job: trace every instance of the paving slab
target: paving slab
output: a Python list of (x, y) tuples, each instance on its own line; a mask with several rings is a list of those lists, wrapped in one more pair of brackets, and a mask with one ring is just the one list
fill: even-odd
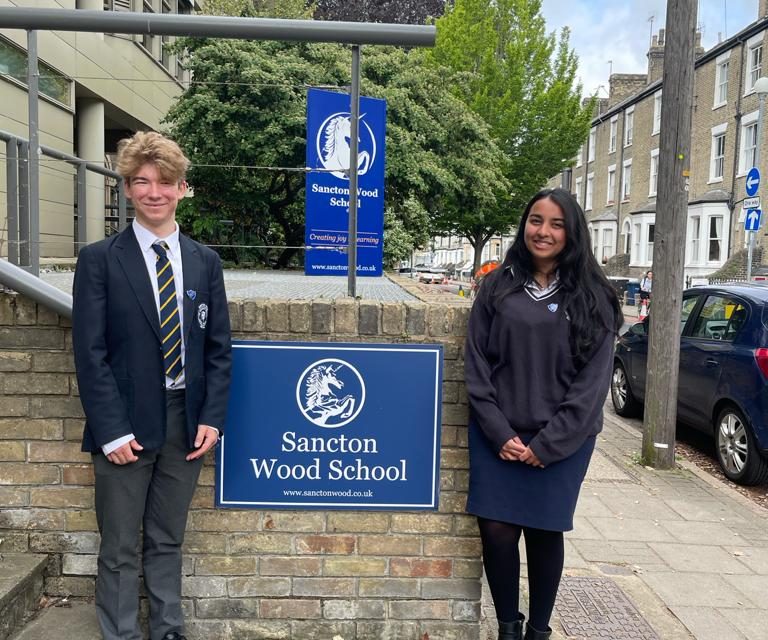
[(719, 575), (726, 574), (752, 574), (751, 570), (743, 564), (732, 554), (717, 546), (711, 546), (700, 544), (658, 543), (653, 542), (648, 545), (673, 570), (684, 572), (710, 573)]
[(764, 607), (759, 609), (720, 609), (719, 613), (724, 617), (749, 640), (768, 640), (768, 612)]
[(672, 611), (686, 626), (695, 636), (697, 640), (746, 640), (746, 636), (734, 627), (732, 623), (721, 614), (718, 610), (705, 607), (672, 607)]
[(710, 574), (665, 572), (645, 573), (641, 577), (646, 584), (670, 607), (676, 606), (722, 608), (755, 608), (749, 597), (733, 584), (727, 580), (736, 576), (723, 577)]
[(768, 596), (768, 576), (754, 575), (725, 575), (724, 579), (739, 591), (747, 596), (753, 605), (757, 608), (765, 607), (766, 599)]

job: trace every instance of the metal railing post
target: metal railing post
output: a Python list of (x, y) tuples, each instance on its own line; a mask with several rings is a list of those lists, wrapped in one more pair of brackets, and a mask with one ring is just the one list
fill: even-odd
[(7, 194), (7, 215), (8, 237), (8, 258), (11, 264), (19, 265), (19, 221), (18, 182), (19, 178), (18, 163), (18, 140), (12, 136), (6, 143), (6, 172)]
[(125, 182), (122, 177), (117, 180), (118, 200), (118, 220), (119, 230), (122, 231), (127, 225), (127, 204), (125, 192)]
[(86, 194), (87, 188), (86, 182), (87, 178), (87, 169), (85, 161), (77, 165), (77, 223), (76, 255), (81, 248), (87, 244), (87, 198)]
[(37, 34), (37, 30), (31, 29), (27, 31), (27, 53), (28, 61), (27, 68), (28, 102), (29, 150), (28, 158), (29, 162), (28, 180), (29, 200), (29, 215), (30, 267), (33, 275), (39, 275), (40, 257), (40, 219), (39, 174), (40, 147), (39, 138), (39, 80)]
[(352, 47), (351, 107), (350, 112), (351, 123), (350, 142), (350, 157), (349, 180), (350, 189), (349, 200), (348, 258), (348, 296), (356, 297), (357, 234), (358, 202), (358, 168), (359, 134), (360, 90), (360, 46), (356, 45)]
[(18, 146), (19, 150), (19, 191), (18, 195), (19, 211), (18, 241), (19, 249), (19, 265), (27, 269), (30, 264), (30, 236), (29, 213), (29, 148), (26, 141), (20, 141)]

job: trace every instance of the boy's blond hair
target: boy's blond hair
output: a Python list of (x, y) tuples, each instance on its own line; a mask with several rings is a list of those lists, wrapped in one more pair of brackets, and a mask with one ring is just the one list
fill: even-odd
[(176, 182), (184, 181), (190, 163), (177, 143), (157, 132), (147, 132), (139, 131), (130, 138), (123, 139), (118, 144), (117, 171), (128, 183), (144, 164), (151, 164), (157, 167), (162, 178)]

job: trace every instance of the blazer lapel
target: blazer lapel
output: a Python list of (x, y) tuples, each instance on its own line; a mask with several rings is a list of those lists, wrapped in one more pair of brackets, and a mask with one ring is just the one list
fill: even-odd
[(144, 314), (157, 336), (158, 340), (161, 340), (159, 321), (157, 306), (146, 265), (132, 227), (128, 226), (119, 236), (115, 242), (115, 253), (119, 262)]
[(184, 343), (187, 344), (189, 333), (194, 318), (195, 304), (194, 300), (187, 293), (187, 291), (199, 291), (199, 286), (201, 278), (201, 265), (199, 253), (194, 243), (190, 241), (187, 237), (180, 233), (179, 240), (181, 249), (183, 276), (184, 287), (183, 302)]

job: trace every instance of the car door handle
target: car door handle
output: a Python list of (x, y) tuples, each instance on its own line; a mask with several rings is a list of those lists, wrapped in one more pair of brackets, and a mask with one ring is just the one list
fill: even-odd
[(708, 368), (711, 368), (719, 366), (719, 361), (711, 358), (707, 358), (705, 361)]

